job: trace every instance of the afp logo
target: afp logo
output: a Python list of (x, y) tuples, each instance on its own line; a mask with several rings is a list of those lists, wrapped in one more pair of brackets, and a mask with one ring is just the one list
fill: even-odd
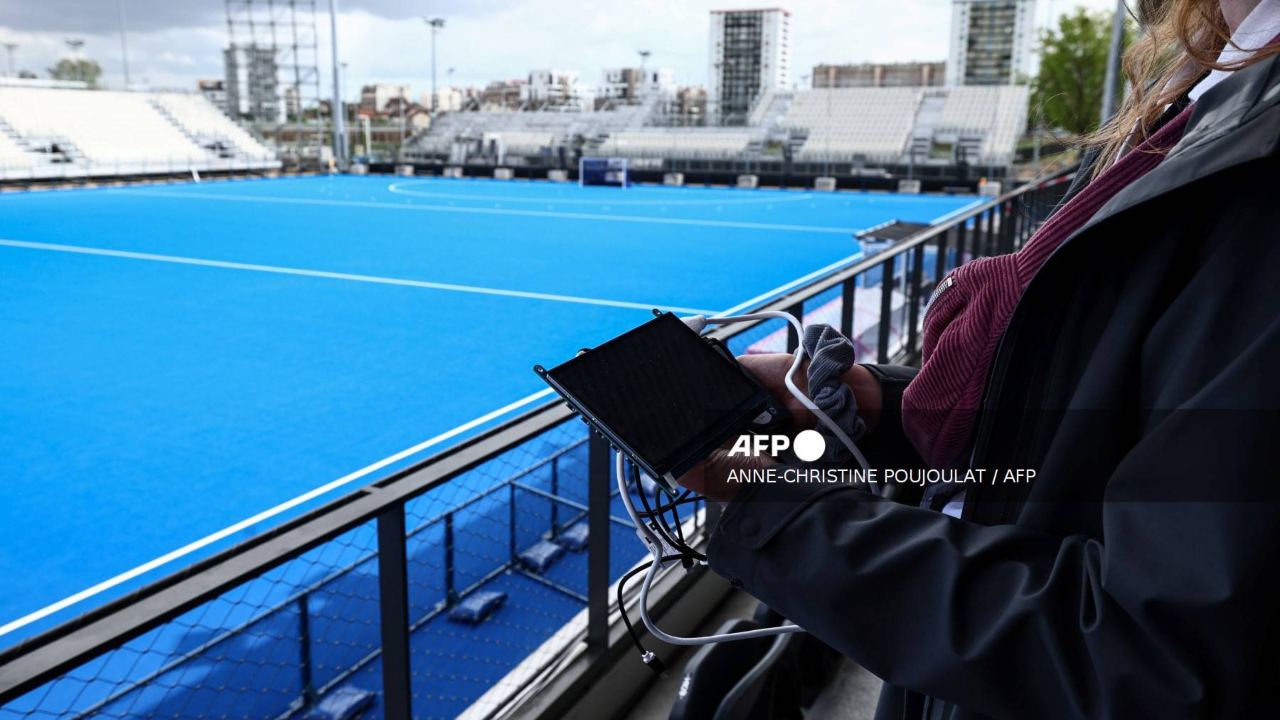
[(744, 456), (757, 457), (763, 455), (775, 455), (790, 448), (798, 459), (805, 462), (812, 462), (822, 457), (826, 449), (826, 439), (815, 430), (807, 429), (797, 434), (794, 439), (786, 435), (740, 435), (728, 452), (729, 456)]

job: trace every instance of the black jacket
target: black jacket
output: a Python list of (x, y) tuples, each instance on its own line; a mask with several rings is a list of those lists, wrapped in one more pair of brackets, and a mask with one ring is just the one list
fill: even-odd
[[(1183, 140), (1156, 169), (1118, 194), (1050, 258), (1025, 292), (997, 353), (975, 435), (973, 467), (1033, 467), (1039, 474), (1031, 485), (969, 485), (962, 519), (873, 496), (851, 487), (787, 484), (751, 486), (731, 502), (710, 541), (710, 566), (887, 681), (877, 717), (1008, 718), (1275, 717), (1280, 664), (1280, 505), (1280, 356), (1280, 60), (1273, 58), (1236, 73), (1200, 98)], [(885, 466), (912, 462), (890, 411), (867, 443)], [(910, 373), (904, 369), (880, 368), (887, 403), (898, 397)]]

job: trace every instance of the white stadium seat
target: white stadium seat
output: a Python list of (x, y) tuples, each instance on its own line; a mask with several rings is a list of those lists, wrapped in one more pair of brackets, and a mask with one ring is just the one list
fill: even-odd
[(75, 176), (188, 172), (194, 170), (229, 170), (280, 167), (274, 154), (200, 96), (191, 95), (1, 86), (0, 97), (0, 172), (6, 177)]

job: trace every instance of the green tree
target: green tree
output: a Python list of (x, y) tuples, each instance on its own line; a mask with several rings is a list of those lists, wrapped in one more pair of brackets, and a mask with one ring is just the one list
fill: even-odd
[(78, 58), (64, 58), (59, 60), (55, 67), (49, 69), (49, 74), (52, 79), (66, 81), (83, 81), (91, 87), (97, 87), (102, 71), (98, 63), (90, 59)]
[(1101, 109), (1104, 81), (1110, 41), (1112, 18), (1109, 12), (1091, 13), (1082, 7), (1060, 17), (1057, 27), (1043, 31), (1041, 35), (1041, 63), (1039, 73), (1033, 82), (1030, 109), (1032, 124), (1059, 128), (1075, 134), (1084, 134), (1097, 128)]

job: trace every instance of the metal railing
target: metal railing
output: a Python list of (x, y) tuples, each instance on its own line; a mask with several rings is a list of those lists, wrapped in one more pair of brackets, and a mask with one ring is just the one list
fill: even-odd
[(186, 156), (162, 157), (123, 160), (89, 160), (79, 157), (73, 160), (58, 159), (55, 155), (46, 153), (49, 158), (34, 158), (28, 162), (12, 162), (0, 161), (0, 181), (49, 180), (75, 180), (118, 177), (185, 175), (193, 171), (213, 173), (280, 169), (282, 165), (280, 160), (273, 154), (238, 153), (234, 158), (221, 158)]
[[(610, 475), (609, 448), (559, 403), (553, 402), (0, 653), (0, 717), (285, 717), (305, 715), (328, 703), (371, 703), (363, 715), (396, 718), (491, 714), (574, 651), (588, 658), (577, 684), (588, 683), (619, 650), (610, 584), (644, 555), (622, 515)], [(1020, 247), (1063, 195), (1069, 175), (1020, 187), (929, 228), (885, 250), (773, 300), (764, 307), (834, 325), (859, 338), (862, 361), (914, 360), (919, 355), (923, 306), (935, 284), (958, 264), (974, 257), (1012, 251)], [(716, 334), (738, 353), (794, 348), (799, 338), (782, 323), (769, 321)], [(584, 552), (569, 550), (550, 568), (529, 568), (521, 552), (585, 521), (589, 533)], [(481, 589), (506, 593), (506, 603), (481, 623), (465, 624), (450, 618), (458, 604)]]

